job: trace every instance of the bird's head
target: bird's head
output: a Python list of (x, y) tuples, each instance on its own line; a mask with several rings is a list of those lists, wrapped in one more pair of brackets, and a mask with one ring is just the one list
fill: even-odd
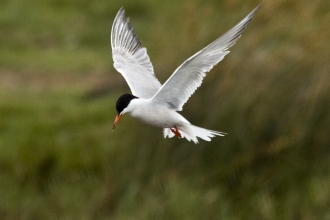
[(115, 121), (113, 126), (113, 130), (114, 130), (118, 122), (123, 114), (127, 112), (127, 108), (132, 100), (137, 98), (139, 98), (135, 96), (130, 94), (125, 94), (121, 96), (120, 96), (116, 103), (117, 117), (116, 115)]

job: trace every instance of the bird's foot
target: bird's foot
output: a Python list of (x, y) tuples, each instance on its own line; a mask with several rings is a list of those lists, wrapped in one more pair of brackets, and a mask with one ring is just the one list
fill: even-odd
[(170, 128), (170, 129), (177, 137), (182, 138), (182, 137), (179, 131), (175, 126), (174, 128)]

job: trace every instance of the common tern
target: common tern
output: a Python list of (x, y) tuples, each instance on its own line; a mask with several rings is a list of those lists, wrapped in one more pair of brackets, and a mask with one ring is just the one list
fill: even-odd
[(209, 71), (229, 53), (228, 49), (235, 44), (255, 14), (259, 7), (258, 6), (230, 30), (200, 51), (195, 54), (185, 61), (178, 67), (167, 81), (162, 86), (154, 74), (154, 70), (146, 50), (143, 46), (135, 33), (131, 24), (129, 18), (125, 19), (125, 11), (123, 7), (117, 12), (111, 31), (111, 43), (114, 68), (121, 73), (129, 86), (132, 94), (125, 94), (119, 97), (116, 104), (117, 115), (114, 122), (113, 130), (122, 116), (127, 113), (143, 122), (163, 129), (164, 138), (176, 136), (180, 138), (184, 138), (197, 144), (198, 140), (197, 137), (207, 141), (216, 136), (224, 136), (226, 133), (206, 129), (192, 125), (188, 120), (178, 113), (189, 98), (201, 84), (203, 79)]

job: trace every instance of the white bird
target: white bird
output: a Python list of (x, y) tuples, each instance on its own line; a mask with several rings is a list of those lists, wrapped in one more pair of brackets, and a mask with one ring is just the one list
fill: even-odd
[(114, 63), (114, 68), (123, 75), (131, 90), (132, 94), (124, 94), (117, 100), (116, 105), (117, 115), (113, 126), (113, 130), (123, 114), (127, 113), (145, 123), (163, 128), (164, 138), (176, 136), (198, 143), (198, 137), (206, 141), (210, 141), (212, 137), (225, 135), (225, 133), (206, 129), (192, 125), (181, 115), (176, 111), (181, 111), (183, 106), (189, 98), (201, 84), (203, 79), (209, 71), (229, 53), (228, 49), (238, 40), (244, 30), (255, 14), (259, 6), (258, 6), (234, 27), (212, 43), (192, 56), (180, 65), (162, 86), (154, 74), (154, 70), (146, 50), (141, 44), (130, 23), (129, 18), (125, 19), (125, 11), (122, 7), (116, 15), (111, 32), (111, 44)]

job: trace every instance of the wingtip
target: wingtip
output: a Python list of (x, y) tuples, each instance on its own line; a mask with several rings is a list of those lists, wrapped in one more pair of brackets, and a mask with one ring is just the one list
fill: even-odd
[(258, 4), (250, 14), (254, 16), (255, 14), (261, 6), (263, 3), (262, 1), (260, 4), (259, 2), (259, 6)]
[(115, 18), (112, 26), (110, 38), (111, 42), (111, 46), (113, 50), (115, 47), (122, 48), (128, 52), (132, 54), (134, 54), (138, 49), (142, 48), (142, 45), (135, 32), (133, 27), (130, 23), (130, 19), (125, 17), (125, 12), (124, 7), (121, 7), (118, 12)]
[(120, 9), (119, 9), (117, 14), (124, 13), (125, 13), (125, 11), (124, 6), (121, 6)]
[(117, 13), (117, 14), (114, 21), (115, 21), (120, 18), (124, 18), (125, 20), (125, 11), (124, 6), (121, 6)]

